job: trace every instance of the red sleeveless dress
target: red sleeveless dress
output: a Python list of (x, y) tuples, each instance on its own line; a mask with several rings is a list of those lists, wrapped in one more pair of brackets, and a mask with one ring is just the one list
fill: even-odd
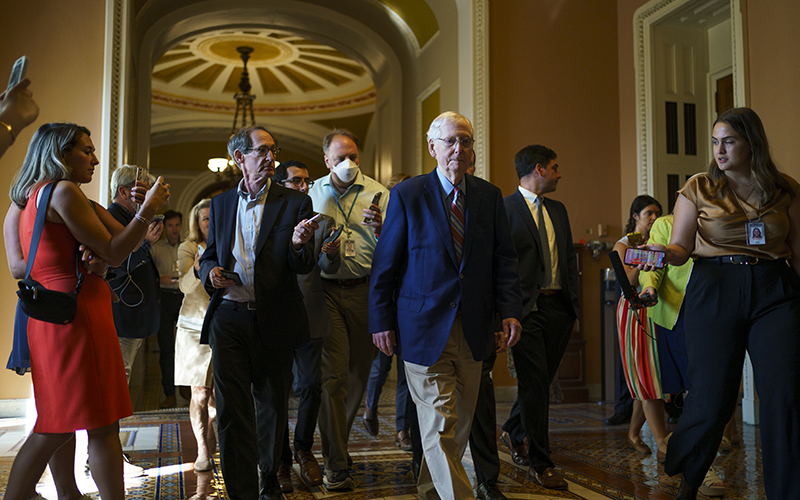
[[(102, 278), (84, 271), (83, 285), (78, 297), (78, 309), (75, 319), (70, 324), (60, 325), (28, 319), (28, 335), (35, 402), (38, 415), (34, 433), (66, 433), (81, 429), (93, 429), (105, 426), (133, 414), (121, 352), (112, 315), (110, 291)], [(74, 290), (77, 280), (76, 270), (77, 242), (65, 225), (45, 220), (37, 253), (30, 276), (48, 289), (66, 292)], [(20, 240), (27, 260), (36, 214), (36, 190), (20, 216)]]

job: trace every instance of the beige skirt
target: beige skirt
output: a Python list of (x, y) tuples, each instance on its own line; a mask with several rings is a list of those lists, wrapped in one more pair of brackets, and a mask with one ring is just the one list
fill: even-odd
[(176, 335), (175, 352), (175, 386), (183, 386), (212, 387), (213, 375), (211, 361), (211, 349), (209, 345), (201, 345), (199, 341), (201, 333), (199, 330), (189, 329), (178, 326)]

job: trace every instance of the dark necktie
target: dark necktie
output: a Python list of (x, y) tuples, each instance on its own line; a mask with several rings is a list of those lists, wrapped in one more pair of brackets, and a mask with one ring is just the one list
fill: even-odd
[(453, 194), (453, 201), (451, 205), (450, 216), (449, 216), (455, 251), (458, 263), (460, 264), (462, 259), (465, 228), (465, 218), (464, 211), (465, 207), (464, 200), (464, 196), (460, 194), (458, 187), (454, 187)]
[(551, 283), (551, 259), (549, 243), (547, 231), (544, 216), (543, 198), (540, 196), (536, 196), (535, 203), (537, 207), (537, 223), (542, 249), (542, 255), (544, 266), (544, 279), (542, 284), (543, 288)]

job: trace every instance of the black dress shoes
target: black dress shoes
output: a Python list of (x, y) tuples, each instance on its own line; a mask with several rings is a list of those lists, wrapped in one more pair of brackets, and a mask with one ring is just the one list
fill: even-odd
[(479, 484), (477, 490), (477, 500), (507, 500), (507, 497), (497, 488), (496, 483), (490, 481), (486, 481), (486, 482)]
[(630, 423), (631, 419), (631, 415), (623, 413), (616, 413), (611, 417), (610, 417), (605, 420), (605, 424), (614, 426), (623, 424)]
[(527, 478), (536, 484), (544, 488), (558, 490), (568, 490), (568, 483), (560, 476), (556, 472), (553, 468), (548, 467), (540, 472), (531, 467), (528, 472)]
[(675, 500), (696, 500), (699, 488), (689, 486), (687, 482), (682, 479), (678, 491), (676, 495)]
[(510, 436), (505, 430), (501, 434), (500, 439), (509, 450), (514, 463), (521, 466), (526, 467), (530, 465), (527, 449), (524, 444), (514, 447)]
[(378, 411), (372, 412), (369, 407), (365, 407), (365, 411), (362, 418), (365, 428), (369, 434), (373, 436), (377, 436), (379, 432), (379, 428)]
[(261, 484), (259, 500), (283, 500), (283, 495), (277, 475), (272, 475), (262, 474), (261, 479)]

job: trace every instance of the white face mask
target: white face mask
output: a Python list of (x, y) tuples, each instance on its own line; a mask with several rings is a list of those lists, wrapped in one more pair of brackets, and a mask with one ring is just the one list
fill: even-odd
[(332, 170), (341, 181), (345, 183), (348, 183), (354, 180), (358, 172), (359, 168), (357, 164), (348, 158), (346, 158), (335, 166)]

